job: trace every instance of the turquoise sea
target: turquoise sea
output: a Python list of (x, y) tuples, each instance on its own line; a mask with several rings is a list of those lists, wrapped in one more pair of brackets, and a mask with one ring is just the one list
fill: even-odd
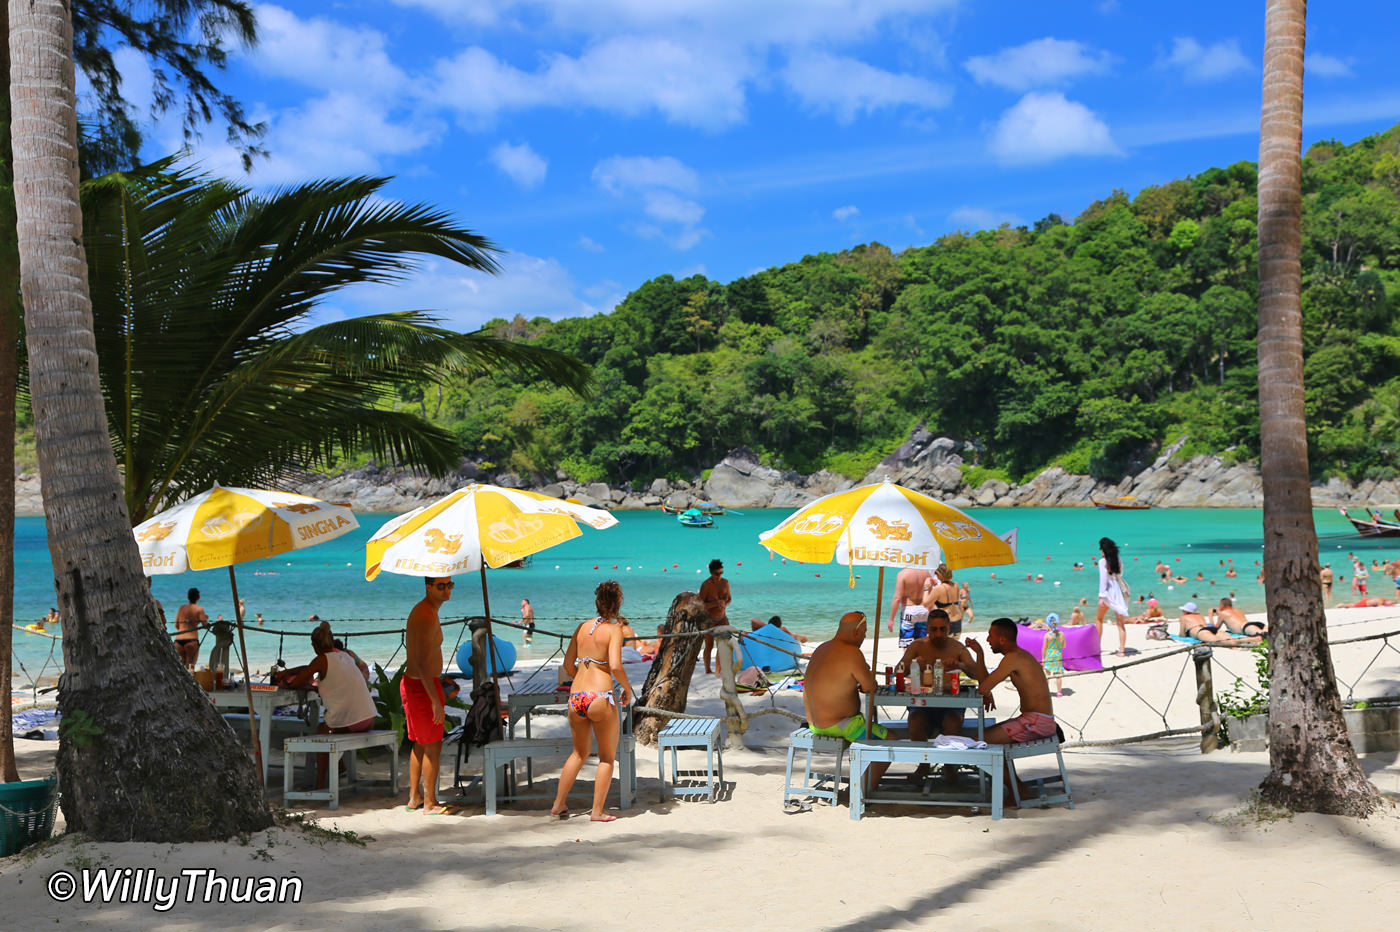
[[(592, 589), (602, 579), (615, 578), (624, 586), (624, 611), (642, 634), (655, 630), (677, 592), (698, 587), (710, 558), (722, 558), (734, 594), (729, 618), (737, 624), (778, 613), (793, 630), (824, 639), (844, 610), (874, 610), (878, 569), (856, 568), (855, 589), (844, 566), (800, 564), (772, 557), (758, 544), (758, 535), (788, 516), (788, 510), (755, 510), (718, 517), (714, 529), (686, 529), (661, 512), (617, 512), (618, 525), (603, 532), (585, 528), (581, 537), (536, 555), (528, 569), (489, 570), (487, 576), (493, 617), (518, 621), (521, 597), (531, 598), (540, 628), (567, 633), (593, 610)], [(1263, 609), (1262, 587), (1256, 582), (1262, 546), (1262, 511), (1255, 509), (1155, 509), (1136, 513), (1079, 509), (987, 508), (969, 511), (998, 533), (1019, 528), (1019, 563), (1007, 567), (962, 569), (955, 579), (969, 582), (979, 623), (1001, 615), (1038, 617), (1055, 610), (1064, 617), (1082, 597), (1093, 603), (1097, 585), (1097, 540), (1104, 535), (1119, 541), (1133, 597), (1156, 595), (1169, 610), (1189, 599), (1212, 603), (1231, 593), (1245, 610)], [(239, 592), (246, 601), (249, 623), (261, 611), (266, 627), (249, 629), (249, 650), (254, 666), (263, 669), (282, 652), (290, 664), (310, 658), (308, 615), (319, 614), (366, 659), (388, 660), (400, 644), (398, 635), (366, 635), (372, 630), (401, 629), (405, 615), (423, 592), (421, 578), (383, 574), (371, 583), (363, 580), (364, 541), (392, 515), (360, 514), (358, 531), (317, 547), (236, 568)], [(54, 600), (43, 518), (21, 518), (16, 521), (15, 621), (21, 625), (43, 616)], [(228, 573), (225, 569), (153, 577), (153, 589), (171, 616), (190, 586), (198, 587), (209, 616), (234, 617)], [(1350, 577), (1345, 554), (1395, 555), (1400, 543), (1363, 542), (1333, 508), (1315, 511), (1323, 561), (1330, 558), (1338, 575)], [(479, 575), (461, 576), (443, 619), (483, 614)], [(33, 672), (49, 650), (48, 640), (15, 631), (16, 658)], [(1152, 570), (1159, 556), (1192, 581), (1168, 587), (1157, 581)], [(543, 660), (553, 652), (556, 640), (539, 636), (520, 658)], [(456, 643), (460, 628), (448, 628), (445, 647)], [(894, 572), (887, 571), (884, 617)], [(501, 632), (520, 645), (520, 632), (503, 628)], [(272, 630), (295, 632), (281, 644)], [(1230, 563), (1238, 567), (1238, 578), (1224, 577)]]

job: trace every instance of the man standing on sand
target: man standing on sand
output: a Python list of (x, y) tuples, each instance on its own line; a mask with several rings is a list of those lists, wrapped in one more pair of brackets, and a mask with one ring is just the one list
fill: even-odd
[(707, 674), (711, 673), (711, 657), (714, 646), (714, 637), (709, 629), (728, 624), (727, 608), (732, 600), (729, 582), (723, 578), (723, 563), (718, 559), (714, 559), (707, 565), (711, 576), (702, 583), (698, 594), (710, 618), (704, 640), (704, 667)]
[[(925, 584), (932, 584), (933, 577), (929, 570), (911, 567), (907, 567), (900, 570), (896, 577), (892, 602), (888, 623), (888, 630), (894, 632), (897, 617), (902, 622), (905, 605), (921, 605)], [(920, 633), (911, 636), (910, 641), (916, 636), (924, 636)], [(903, 632), (900, 639), (903, 641)]]
[(197, 588), (189, 588), (187, 595), (188, 602), (176, 611), (174, 640), (175, 646), (182, 662), (188, 667), (197, 663), (199, 644), (198, 627), (208, 622), (207, 614), (203, 608), (197, 604), (201, 595)]
[[(995, 710), (992, 689), (1008, 677), (1018, 694), (1021, 713), (1015, 717), (986, 729), (983, 739), (990, 744), (1006, 744), (1023, 742), (1055, 735), (1057, 730), (1047, 677), (1040, 661), (1027, 651), (1017, 645), (1018, 626), (1009, 618), (998, 618), (991, 623), (987, 636), (988, 648), (1004, 657), (995, 671), (987, 673), (982, 646), (974, 639), (969, 637), (966, 643), (975, 658), (975, 675), (979, 682), (978, 690), (986, 710)], [(1021, 795), (1025, 796), (1026, 786), (1018, 780)]]
[[(872, 694), (876, 687), (875, 677), (861, 649), (867, 630), (866, 616), (860, 612), (849, 612), (841, 617), (835, 638), (816, 647), (807, 668), (803, 688), (803, 702), (810, 729), (816, 735), (839, 737), (848, 742), (866, 738), (866, 721), (861, 709), (861, 694)], [(871, 786), (876, 784), (887, 768), (888, 762), (878, 762), (869, 766)], [(887, 738), (888, 730), (876, 723), (869, 727), (874, 738)]]
[(522, 598), (521, 605), (521, 622), (524, 627), (523, 638), (524, 646), (530, 646), (535, 628), (535, 617), (533, 608), (527, 598)]
[(407, 807), (410, 811), (422, 809), (429, 814), (441, 814), (445, 809), (439, 806), (436, 796), (441, 747), (444, 735), (444, 695), (441, 683), (443, 668), (441, 652), (442, 635), (438, 610), (450, 597), (455, 584), (449, 577), (425, 577), (426, 596), (409, 613), (405, 635), (405, 669), (401, 684), (401, 698), (406, 718), (407, 735), (414, 745), (411, 752), (409, 773), (410, 795)]

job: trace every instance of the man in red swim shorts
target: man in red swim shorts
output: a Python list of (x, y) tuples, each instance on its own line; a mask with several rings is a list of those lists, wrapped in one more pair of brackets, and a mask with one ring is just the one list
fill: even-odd
[[(991, 710), (996, 707), (991, 691), (997, 684), (1009, 678), (1019, 695), (1021, 714), (987, 729), (983, 738), (990, 744), (1009, 744), (1029, 741), (1057, 734), (1048, 682), (1043, 666), (1032, 654), (1017, 645), (1018, 628), (1010, 618), (998, 618), (991, 623), (987, 637), (988, 646), (1003, 657), (995, 672), (987, 673), (982, 646), (973, 638), (967, 638), (966, 646), (973, 655), (979, 687), (985, 708)], [(1022, 783), (1019, 788), (1024, 796), (1026, 788)]]
[(441, 652), (442, 634), (439, 618), (439, 607), (452, 596), (453, 581), (446, 577), (425, 577), (425, 598), (410, 611), (405, 634), (406, 658), (405, 671), (401, 683), (401, 697), (407, 722), (407, 735), (414, 745), (411, 751), (409, 773), (410, 793), (408, 808), (434, 814), (443, 811), (436, 798), (441, 747), (444, 736), (444, 696), (440, 680), (443, 669)]

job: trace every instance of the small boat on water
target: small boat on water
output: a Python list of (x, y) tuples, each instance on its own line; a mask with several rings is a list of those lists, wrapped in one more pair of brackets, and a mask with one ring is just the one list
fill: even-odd
[(690, 508), (676, 517), (678, 521), (683, 527), (704, 528), (710, 528), (714, 526), (713, 518), (703, 513), (696, 508)]
[(1150, 504), (1137, 501), (1134, 496), (1121, 496), (1111, 500), (1101, 501), (1092, 497), (1091, 501), (1098, 510), (1146, 510), (1150, 508)]
[(1382, 518), (1379, 510), (1367, 509), (1369, 520), (1352, 517), (1344, 507), (1339, 507), (1339, 511), (1343, 517), (1350, 521), (1357, 532), (1364, 537), (1389, 537), (1400, 536), (1400, 508), (1391, 508), (1396, 517), (1396, 523), (1388, 522)]
[(721, 516), (725, 514), (725, 508), (713, 502), (700, 502), (695, 506), (703, 515), (716, 516)]
[(665, 513), (678, 515), (683, 513), (684, 509), (673, 505), (668, 500), (664, 500), (661, 506), (661, 510)]

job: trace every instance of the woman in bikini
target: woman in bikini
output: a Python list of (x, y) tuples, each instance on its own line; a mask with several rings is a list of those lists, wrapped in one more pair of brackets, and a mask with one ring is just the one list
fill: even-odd
[(959, 637), (961, 633), (963, 615), (959, 598), (959, 589), (954, 583), (951, 570), (944, 564), (939, 564), (935, 570), (936, 584), (931, 580), (925, 585), (923, 603), (927, 610), (942, 609), (948, 614), (950, 622), (950, 636)]
[(589, 753), (592, 739), (596, 737), (598, 760), (591, 821), (613, 822), (617, 817), (603, 812), (603, 808), (611, 782), (620, 727), (619, 715), (612, 691), (614, 678), (622, 685), (621, 703), (631, 704), (632, 690), (621, 660), (623, 633), (618, 621), (622, 600), (621, 586), (609, 579), (595, 589), (596, 617), (579, 625), (572, 637), (563, 664), (564, 672), (573, 677), (567, 715), (574, 747), (563, 768), (555, 801), (550, 810), (551, 821), (568, 818), (567, 796)]

